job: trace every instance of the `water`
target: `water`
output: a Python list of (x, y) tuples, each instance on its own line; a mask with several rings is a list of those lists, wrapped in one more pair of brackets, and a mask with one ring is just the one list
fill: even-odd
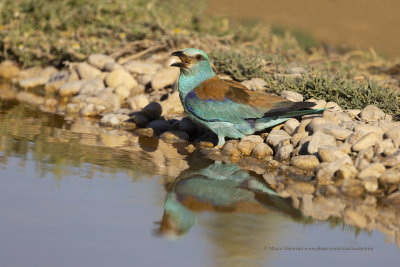
[[(397, 265), (400, 257), (398, 248), (394, 242), (386, 243), (384, 234), (376, 229), (369, 232), (344, 224), (334, 227), (332, 221), (315, 221), (293, 208), (290, 201), (279, 198), (264, 184), (259, 176), (239, 169), (236, 165), (228, 165), (208, 160), (200, 160), (199, 155), (186, 155), (178, 146), (136, 136), (131, 133), (99, 128), (95, 122), (82, 120), (66, 121), (60, 116), (45, 113), (30, 105), (8, 100), (0, 100), (0, 266), (158, 266), (285, 266), (302, 264), (332, 266), (343, 264), (355, 266), (375, 266), (382, 263)], [(306, 251), (306, 248), (366, 248), (366, 251)], [(279, 250), (285, 247), (296, 247), (304, 250)]]

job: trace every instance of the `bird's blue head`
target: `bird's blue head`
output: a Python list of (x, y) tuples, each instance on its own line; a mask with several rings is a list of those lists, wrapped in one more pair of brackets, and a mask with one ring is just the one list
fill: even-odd
[(180, 92), (185, 94), (192, 90), (202, 82), (207, 79), (212, 78), (215, 74), (210, 64), (208, 55), (203, 51), (199, 49), (193, 48), (186, 48), (172, 53), (171, 56), (176, 56), (180, 58), (180, 62), (176, 62), (170, 65), (172, 66), (180, 68), (179, 89)]

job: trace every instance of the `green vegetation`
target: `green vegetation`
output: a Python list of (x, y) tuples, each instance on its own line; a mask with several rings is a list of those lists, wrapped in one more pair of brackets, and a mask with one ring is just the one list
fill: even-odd
[[(7, 59), (15, 60), (25, 67), (49, 64), (62, 67), (65, 61), (83, 61), (92, 53), (104, 53), (119, 58), (143, 51), (170, 50), (190, 46), (196, 46), (209, 52), (217, 72), (228, 74), (238, 81), (258, 77), (266, 80), (270, 91), (278, 93), (283, 90), (293, 90), (301, 93), (308, 97), (322, 98), (336, 102), (345, 108), (361, 108), (369, 104), (376, 104), (388, 113), (399, 114), (398, 99), (399, 101), (398, 85), (385, 86), (385, 82), (396, 75), (386, 71), (395, 64), (380, 57), (373, 51), (362, 51), (323, 46), (310, 35), (298, 30), (290, 30), (277, 26), (268, 27), (256, 21), (237, 21), (222, 17), (212, 17), (205, 14), (206, 1), (174, 0), (101, 0), (96, 1), (82, 0), (2, 0), (0, 4), (0, 61)], [(307, 74), (299, 78), (293, 77), (293, 67), (302, 68)]]

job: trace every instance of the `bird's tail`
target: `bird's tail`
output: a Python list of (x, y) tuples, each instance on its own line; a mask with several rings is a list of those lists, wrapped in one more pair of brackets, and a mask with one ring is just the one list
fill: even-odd
[(311, 114), (316, 114), (321, 113), (327, 108), (323, 108), (319, 109), (307, 109), (292, 111), (286, 113), (278, 116), (268, 117), (261, 118), (255, 121), (255, 127), (256, 131), (259, 131), (275, 126), (284, 122), (291, 118)]

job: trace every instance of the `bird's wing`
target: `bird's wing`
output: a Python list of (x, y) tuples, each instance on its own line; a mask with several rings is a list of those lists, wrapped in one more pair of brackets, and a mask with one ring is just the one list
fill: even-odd
[(310, 107), (315, 104), (308, 102), (293, 102), (279, 96), (268, 94), (264, 94), (249, 90), (244, 86), (237, 82), (229, 80), (222, 80), (217, 77), (214, 77), (203, 82), (188, 94), (185, 98), (185, 105), (192, 114), (201, 119), (207, 121), (226, 121), (235, 123), (239, 123), (246, 119), (252, 119), (261, 118), (267, 116), (274, 116), (281, 115), (287, 112)]

